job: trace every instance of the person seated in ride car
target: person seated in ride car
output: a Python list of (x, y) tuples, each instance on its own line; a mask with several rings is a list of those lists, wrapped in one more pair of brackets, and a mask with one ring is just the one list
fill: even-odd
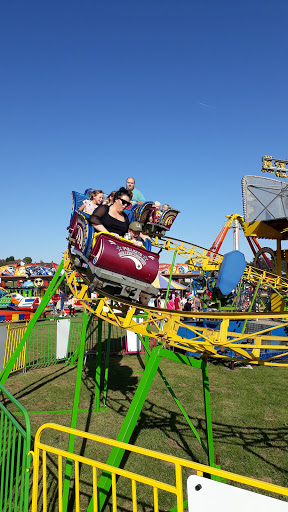
[(109, 206), (107, 205), (100, 205), (93, 213), (89, 219), (90, 224), (94, 227), (97, 232), (101, 232), (114, 234), (116, 238), (123, 237), (129, 228), (129, 220), (127, 214), (123, 211), (131, 204), (130, 200), (132, 196), (131, 192), (122, 187), (115, 193), (113, 204)]
[(132, 197), (131, 202), (133, 204), (137, 204), (142, 205), (145, 201), (145, 199), (143, 195), (140, 191), (135, 188), (135, 178), (131, 177), (128, 177), (126, 181), (126, 189), (132, 193)]
[(125, 238), (131, 241), (140, 247), (141, 246), (142, 246), (144, 241), (148, 239), (151, 240), (149, 236), (142, 233), (142, 224), (137, 221), (133, 221), (129, 226), (128, 233), (125, 234), (124, 238)]
[(162, 209), (162, 214), (165, 210), (166, 211), (171, 208), (168, 204), (163, 204)]
[(160, 218), (162, 213), (161, 210), (161, 203), (159, 201), (155, 201), (153, 205), (153, 207), (154, 207), (156, 211), (155, 222), (158, 222)]
[(112, 204), (113, 204), (113, 200), (116, 192), (114, 189), (107, 197), (103, 202), (103, 204), (105, 204), (109, 206)]
[(91, 195), (89, 200), (84, 200), (82, 205), (79, 207), (79, 211), (84, 211), (82, 212), (87, 213), (92, 214), (97, 207), (102, 204), (103, 200), (104, 194), (102, 190), (95, 190), (91, 192)]
[(128, 233), (125, 234), (124, 238), (131, 241), (132, 242), (137, 246), (142, 247), (143, 243), (143, 239), (141, 235), (142, 231), (142, 225), (137, 221), (133, 221), (129, 226)]

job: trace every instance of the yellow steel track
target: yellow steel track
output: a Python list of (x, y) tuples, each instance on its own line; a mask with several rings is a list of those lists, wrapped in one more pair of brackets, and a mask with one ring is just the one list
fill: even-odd
[[(75, 298), (79, 299), (86, 310), (100, 318), (116, 326), (130, 330), (140, 335), (154, 337), (159, 343), (176, 347), (210, 357), (226, 360), (240, 360), (252, 364), (275, 366), (288, 366), (288, 363), (279, 358), (287, 357), (288, 362), (288, 337), (276, 335), (278, 326), (288, 326), (288, 313), (224, 313), (220, 312), (190, 313), (171, 310), (152, 308), (129, 302), (110, 296), (94, 299), (87, 297), (88, 286), (85, 282), (85, 274), (82, 275), (83, 281), (76, 278), (80, 271), (73, 268), (73, 255), (67, 250), (64, 255), (64, 268), (68, 285)], [(275, 320), (281, 320), (276, 324), (249, 334), (229, 332), (229, 320), (250, 320), (252, 319), (260, 321)], [(206, 251), (205, 258), (209, 251), (176, 239), (167, 239), (163, 241), (156, 238), (154, 244), (158, 247), (165, 244), (165, 249), (176, 251), (187, 258), (190, 247), (190, 260), (192, 251)], [(194, 326), (185, 322), (193, 318), (219, 321), (219, 329)], [(135, 322), (135, 316), (140, 305), (145, 317), (142, 323)], [(180, 335), (179, 330), (182, 326), (186, 330)], [(266, 273), (262, 283), (266, 282), (268, 274)], [(217, 262), (220, 261), (221, 256), (217, 254)], [(262, 274), (260, 270), (255, 269), (258, 275)], [(249, 279), (255, 278), (251, 272)], [(273, 354), (266, 351), (274, 350)], [(277, 275), (273, 279), (277, 281)]]
[[(219, 254), (203, 248), (174, 238), (161, 238), (156, 237), (152, 244), (155, 247), (172, 252), (177, 252), (177, 255), (184, 257), (189, 262), (188, 266), (193, 270), (202, 270), (207, 271), (218, 270), (223, 260), (223, 256)], [(288, 279), (276, 275), (271, 272), (264, 271), (250, 265), (247, 265), (243, 274), (243, 279), (256, 286), (260, 280), (260, 286), (273, 288), (284, 294), (288, 294)]]

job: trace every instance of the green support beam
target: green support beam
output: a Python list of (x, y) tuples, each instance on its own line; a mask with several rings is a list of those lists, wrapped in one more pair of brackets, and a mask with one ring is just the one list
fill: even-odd
[(96, 360), (95, 383), (95, 405), (94, 409), (95, 413), (100, 411), (100, 406), (101, 384), (101, 363), (102, 341), (102, 330), (103, 320), (100, 318), (98, 318), (98, 326), (97, 339), (96, 356)]
[[(133, 432), (153, 381), (160, 363), (160, 347), (155, 347), (152, 352), (135, 394), (117, 437), (117, 441), (125, 442), (128, 443)], [(98, 483), (98, 500), (99, 506), (98, 510), (102, 509), (109, 493), (112, 483), (111, 474), (103, 471)], [(107, 464), (115, 467), (119, 467), (124, 454), (124, 450), (120, 448), (114, 447), (111, 451), (109, 458), (108, 456)], [(87, 512), (93, 512), (94, 510), (92, 500), (87, 508)]]
[(110, 356), (111, 336), (111, 330), (112, 326), (109, 322), (108, 329), (108, 338), (106, 342), (106, 346), (105, 365), (104, 375), (103, 396), (103, 406), (105, 409), (107, 401), (108, 385), (109, 365)]
[[(166, 378), (159, 365), (158, 372), (162, 379), (167, 389), (173, 398), (187, 422), (199, 443), (200, 443), (207, 456), (209, 451), (201, 439), (199, 434), (190, 419), (184, 408), (177, 397), (172, 388), (170, 384)], [(193, 364), (193, 359), (191, 364), (190, 358), (186, 357), (188, 356), (176, 357), (181, 354), (176, 354), (171, 351), (172, 357), (167, 357), (168, 352), (170, 355), (170, 352), (165, 349), (161, 349), (161, 356), (178, 362), (180, 361), (185, 364), (194, 365), (196, 368), (200, 368), (198, 360), (195, 360), (195, 364)], [(142, 336), (138, 335), (140, 338), (145, 349), (145, 356), (147, 354), (151, 355), (149, 348), (149, 344), (147, 344), (146, 339), (144, 340)]]
[[(71, 422), (71, 428), (77, 428), (77, 420), (79, 405), (80, 391), (84, 357), (86, 336), (87, 324), (88, 316), (85, 309), (83, 312), (83, 318), (81, 336), (80, 346), (77, 369), (77, 374), (76, 378), (74, 398)], [(63, 490), (63, 511), (67, 510), (69, 494), (70, 480), (72, 467), (72, 463), (71, 459), (67, 459), (64, 481)], [(68, 452), (73, 453), (75, 441), (75, 435), (69, 435)]]

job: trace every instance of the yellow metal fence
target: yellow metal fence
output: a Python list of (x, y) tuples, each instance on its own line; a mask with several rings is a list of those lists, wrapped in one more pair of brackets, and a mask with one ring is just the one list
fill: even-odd
[[(283, 487), (239, 475), (154, 451), (131, 445), (48, 422), (40, 427), (35, 437), (32, 512), (36, 512), (40, 510), (44, 512), (51, 509), (48, 496), (49, 492), (49, 486), (47, 482), (47, 459), (51, 460), (52, 455), (56, 456), (56, 469), (54, 464), (54, 472), (57, 482), (57, 496), (53, 498), (53, 510), (63, 511), (63, 488), (65, 464), (67, 460), (72, 461), (75, 496), (74, 504), (70, 504), (69, 509), (78, 512), (85, 510), (81, 498), (91, 499), (93, 512), (98, 512), (97, 489), (98, 477), (102, 471), (110, 473), (112, 480), (112, 511), (117, 512), (118, 486), (118, 477), (126, 478), (125, 495), (127, 490), (127, 500), (131, 500), (133, 512), (140, 509), (137, 497), (138, 485), (143, 484), (150, 487), (152, 499), (151, 507), (155, 512), (159, 512), (159, 491), (164, 491), (174, 496), (177, 512), (183, 512), (183, 491), (186, 492), (186, 480), (188, 475), (195, 473), (199, 476), (214, 475), (226, 480), (272, 493), (288, 497), (288, 489)], [(149, 464), (144, 467), (149, 467), (155, 459), (165, 464), (162, 470), (157, 472), (157, 476), (163, 476), (162, 481), (145, 475), (114, 467), (99, 461), (69, 452), (61, 448), (41, 443), (41, 436), (50, 432), (59, 439), (61, 432), (67, 435), (75, 435), (78, 440), (86, 442), (90, 439), (94, 444), (92, 453), (97, 453), (98, 444), (124, 449), (128, 455), (134, 452), (137, 456), (144, 456), (149, 458)], [(88, 466), (92, 469), (89, 497), (81, 487), (84, 482), (80, 477), (80, 472), (83, 465)], [(168, 465), (174, 474), (174, 484), (168, 484), (165, 480)], [(41, 472), (38, 471), (41, 464)]]
[[(19, 326), (14, 327), (10, 324), (8, 324), (7, 331), (7, 335), (5, 353), (4, 358), (3, 369), (13, 354), (17, 347), (21, 341), (27, 329), (27, 322)], [(26, 344), (25, 344), (11, 371), (11, 373), (25, 368)]]

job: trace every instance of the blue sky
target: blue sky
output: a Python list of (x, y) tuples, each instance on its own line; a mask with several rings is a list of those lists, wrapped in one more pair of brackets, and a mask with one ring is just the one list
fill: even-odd
[[(146, 198), (170, 203), (181, 211), (171, 231), (172, 236), (209, 248), (225, 221), (225, 215), (242, 212), (241, 178), (246, 174), (260, 174), (262, 156), (266, 154), (287, 159), (287, 121), (288, 117), (287, 78), (287, 3), (282, 1), (231, 1), (111, 0), (105, 2), (87, 1), (12, 1), (0, 5), (0, 93), (1, 109), (0, 122), (1, 212), (2, 240), (0, 257), (32, 257), (33, 261), (60, 261), (67, 244), (66, 237), (71, 208), (71, 190), (83, 191), (88, 187), (101, 188), (107, 193), (125, 184), (126, 178), (132, 175)], [(223, 246), (223, 253), (232, 249), (232, 232)], [(250, 258), (248, 244), (241, 238), (241, 250)], [(170, 257), (162, 256), (162, 261), (170, 261)]]

